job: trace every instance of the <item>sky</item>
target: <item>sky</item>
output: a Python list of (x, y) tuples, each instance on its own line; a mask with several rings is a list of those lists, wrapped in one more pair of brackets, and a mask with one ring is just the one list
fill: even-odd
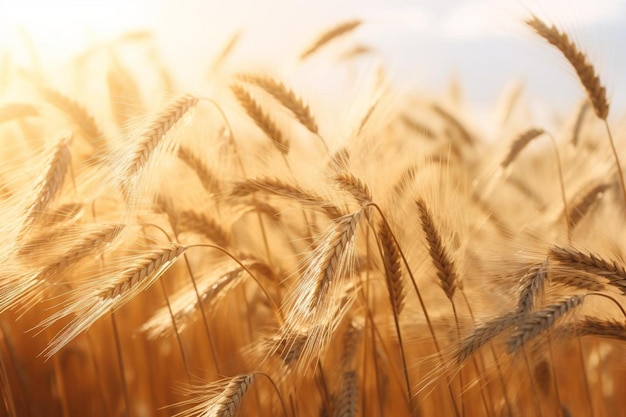
[(252, 55), (277, 59), (283, 54), (298, 51), (323, 30), (346, 19), (359, 18), (367, 22), (353, 34), (354, 41), (375, 47), (380, 53), (390, 74), (398, 84), (443, 91), (451, 78), (458, 79), (468, 102), (481, 106), (490, 106), (513, 79), (519, 79), (533, 99), (567, 112), (583, 95), (574, 74), (561, 57), (546, 44), (529, 32), (521, 22), (532, 12), (566, 30), (587, 52), (598, 69), (615, 107), (623, 113), (626, 108), (626, 83), (619, 77), (626, 72), (626, 43), (619, 41), (626, 38), (626, 1), (622, 0), (274, 0), (181, 0), (0, 0), (0, 48), (23, 45), (23, 31), (27, 31), (45, 63), (64, 59), (92, 42), (109, 38), (126, 31), (140, 28), (152, 30), (156, 35), (165, 57), (192, 74), (199, 58), (214, 55), (236, 31), (244, 29), (242, 40)]

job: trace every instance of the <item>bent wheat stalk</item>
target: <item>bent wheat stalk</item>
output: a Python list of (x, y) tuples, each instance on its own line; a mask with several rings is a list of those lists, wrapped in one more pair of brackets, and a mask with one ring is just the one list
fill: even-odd
[(92, 146), (94, 150), (101, 150), (104, 143), (104, 136), (94, 119), (84, 106), (64, 95), (58, 91), (51, 88), (41, 87), (39, 92), (45, 100), (66, 115), (73, 123), (77, 125), (87, 141)]
[(77, 336), (91, 327), (96, 321), (125, 304), (140, 292), (148, 288), (165, 273), (188, 247), (177, 245), (172, 245), (165, 248), (151, 250), (135, 260), (120, 273), (108, 278), (103, 286), (94, 288), (90, 285), (81, 290), (76, 290), (76, 299), (68, 305), (42, 322), (39, 327), (46, 328), (62, 318), (71, 314), (75, 316), (50, 342), (42, 354), (48, 359), (60, 350)]
[(237, 84), (232, 84), (230, 88), (240, 104), (244, 109), (248, 115), (254, 122), (271, 140), (280, 153), (286, 156), (289, 152), (290, 148), (290, 144), (276, 124), (263, 110), (254, 98), (241, 86)]
[(166, 106), (160, 112), (156, 113), (139, 134), (126, 169), (124, 174), (128, 177), (133, 175), (142, 169), (149, 159), (152, 153), (162, 141), (167, 134), (174, 126), (189, 110), (197, 105), (199, 99), (189, 94), (185, 94), (176, 98)]
[(519, 135), (511, 145), (509, 150), (507, 154), (500, 164), (503, 169), (506, 169), (515, 159), (518, 155), (531, 141), (539, 136), (544, 133), (544, 129), (532, 128)]
[(606, 95), (606, 89), (601, 83), (593, 65), (589, 63), (585, 54), (570, 40), (568, 35), (560, 31), (554, 26), (549, 26), (537, 17), (533, 15), (525, 23), (537, 32), (536, 33), (558, 49), (570, 63), (576, 72), (581, 83), (585, 89), (597, 117), (604, 121), (615, 162), (625, 203), (626, 201), (626, 185), (621, 164), (609, 126), (607, 119), (609, 111), (609, 104)]
[(305, 51), (301, 53), (300, 58), (301, 61), (311, 56), (325, 45), (337, 38), (354, 30), (363, 23), (359, 20), (352, 20), (341, 23), (325, 32), (320, 35), (317, 40), (312, 43)]
[(440, 282), (442, 288), (447, 297), (452, 301), (457, 287), (458, 278), (454, 262), (449, 253), (446, 249), (441, 236), (436, 226), (430, 210), (423, 199), (419, 198), (416, 202), (419, 212), (422, 227), (428, 246), (430, 255), (437, 272)]
[(522, 317), (512, 337), (508, 339), (507, 344), (509, 353), (516, 353), (528, 342), (553, 326), (556, 321), (582, 304), (584, 300), (585, 296), (577, 296), (579, 295), (568, 298)]
[(605, 278), (609, 280), (609, 284), (620, 290), (622, 294), (626, 294), (626, 267), (615, 260), (607, 259), (592, 253), (587, 253), (571, 248), (565, 248), (556, 246), (549, 249), (549, 255), (554, 259), (560, 262), (564, 265), (572, 267), (581, 271)]
[(8, 103), (0, 106), (0, 124), (16, 119), (19, 119), (27, 117), (34, 117), (39, 116), (39, 112), (35, 106), (29, 104), (19, 103)]
[(285, 107), (292, 112), (299, 122), (311, 132), (318, 135), (318, 127), (314, 117), (309, 108), (295, 93), (295, 92), (284, 84), (270, 77), (252, 74), (242, 74), (238, 77), (244, 81), (258, 86), (272, 96)]
[(70, 169), (71, 157), (69, 146), (72, 140), (72, 133), (68, 134), (62, 134), (45, 165), (45, 170), (36, 183), (35, 187), (34, 200), (26, 210), (26, 216), (22, 227), (22, 231), (26, 230), (31, 224), (41, 216), (43, 212), (54, 199), (62, 188), (67, 171)]

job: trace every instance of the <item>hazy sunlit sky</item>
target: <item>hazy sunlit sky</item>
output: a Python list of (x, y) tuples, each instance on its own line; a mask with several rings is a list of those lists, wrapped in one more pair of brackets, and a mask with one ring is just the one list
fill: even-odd
[(243, 40), (259, 56), (279, 57), (282, 50), (299, 51), (322, 30), (347, 18), (360, 18), (368, 22), (353, 35), (356, 41), (372, 45), (381, 51), (390, 72), (400, 83), (443, 90), (447, 81), (454, 76), (458, 78), (469, 101), (484, 106), (493, 102), (508, 83), (516, 77), (524, 80), (529, 95), (565, 111), (583, 95), (573, 73), (558, 54), (524, 28), (522, 20), (531, 11), (567, 30), (587, 51), (599, 70), (616, 107), (622, 111), (626, 110), (626, 84), (622, 80), (626, 65), (626, 0), (354, 0), (344, 1), (322, 0), (309, 1), (297, 0), (187, 0), (57, 0), (0, 0), (0, 48), (8, 46), (14, 49), (21, 39), (20, 28), (27, 31), (41, 53), (44, 62), (57, 60), (96, 40), (106, 39), (127, 30), (141, 28), (154, 30), (167, 60), (178, 62), (180, 75), (186, 68), (192, 73), (197, 57), (214, 55), (236, 30), (245, 29)]

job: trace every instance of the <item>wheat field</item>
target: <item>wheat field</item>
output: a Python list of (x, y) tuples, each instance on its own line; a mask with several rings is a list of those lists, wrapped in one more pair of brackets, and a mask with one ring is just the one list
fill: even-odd
[[(436, 97), (397, 88), (382, 67), (370, 73), (356, 94), (334, 97), (332, 86), (315, 94), (304, 75), (317, 64), (353, 72), (362, 56), (377, 52), (350, 39), (366, 22), (351, 19), (321, 32), (293, 58), (290, 73), (273, 73), (265, 64), (241, 65), (231, 56), (242, 34), (235, 34), (207, 70), (207, 85), (182, 92), (172, 71), (160, 60), (150, 33), (134, 32), (97, 44), (69, 60), (63, 76), (14, 65), (7, 54), (0, 65), (0, 242), (0, 363), (2, 416), (344, 416), (626, 416), (626, 311), (625, 205), (626, 197), (621, 161), (626, 138), (594, 65), (567, 33), (531, 14), (525, 22), (530, 38), (559, 54), (579, 80), (586, 97), (555, 127), (537, 125), (528, 115), (521, 88), (513, 89), (494, 112), (498, 141), (485, 140), (483, 130), (454, 92)], [(337, 117), (337, 107), (350, 109)]]

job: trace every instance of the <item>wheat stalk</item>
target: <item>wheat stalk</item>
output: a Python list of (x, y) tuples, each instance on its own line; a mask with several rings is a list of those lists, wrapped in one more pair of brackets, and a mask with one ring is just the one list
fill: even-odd
[(607, 278), (610, 284), (622, 291), (622, 294), (626, 294), (626, 267), (615, 260), (606, 259), (593, 253), (587, 253), (571, 248), (566, 248), (555, 246), (549, 250), (550, 257), (564, 264), (578, 270), (602, 277)]
[(218, 176), (208, 168), (200, 158), (193, 154), (193, 152), (184, 146), (180, 146), (178, 150), (178, 157), (190, 168), (195, 172), (203, 187), (209, 194), (214, 194), (220, 191), (220, 186), (218, 180)]
[(333, 410), (333, 417), (356, 417), (358, 409), (357, 402), (359, 394), (359, 386), (358, 375), (356, 371), (350, 370), (343, 373), (342, 380), (341, 390), (338, 394)]
[(402, 274), (401, 261), (401, 256), (390, 229), (386, 223), (382, 222), (378, 229), (378, 234), (380, 241), (383, 254), (383, 262), (385, 273), (387, 286), (389, 293), (392, 306), (396, 315), (400, 315), (403, 309), (406, 296), (404, 282)]
[(336, 219), (344, 215), (343, 211), (331, 202), (318, 195), (313, 192), (305, 190), (300, 187), (289, 184), (277, 178), (260, 177), (257, 178), (233, 184), (231, 192), (231, 196), (236, 197), (244, 197), (252, 194), (256, 192), (264, 192), (287, 198), (301, 203), (306, 206), (317, 207), (327, 214), (329, 218)]
[(421, 224), (429, 249), (429, 253), (432, 261), (437, 271), (437, 275), (443, 290), (447, 297), (452, 301), (458, 282), (458, 278), (455, 265), (449, 253), (446, 249), (441, 236), (435, 223), (432, 215), (424, 200), (420, 198), (416, 200), (416, 202), (419, 212)]
[(558, 30), (555, 26), (549, 26), (537, 17), (533, 15), (532, 17), (526, 20), (526, 24), (536, 31), (536, 33), (558, 49), (570, 63), (576, 72), (583, 86), (587, 92), (589, 99), (593, 105), (594, 111), (599, 118), (604, 120), (608, 117), (609, 105), (606, 96), (606, 91), (600, 82), (599, 78), (595, 71), (593, 65), (588, 62), (585, 54), (572, 42), (567, 34)]
[(613, 155), (618, 173), (623, 197), (626, 201), (626, 185), (620, 161), (607, 119), (609, 111), (609, 104), (607, 100), (605, 87), (601, 83), (593, 65), (588, 62), (585, 54), (571, 41), (566, 33), (561, 32), (554, 26), (549, 26), (535, 16), (526, 20), (526, 24), (533, 28), (536, 32), (550, 43), (559, 49), (575, 70), (582, 84), (586, 91), (595, 113), (598, 117), (604, 121)]
[(531, 312), (535, 305), (535, 301), (543, 295), (547, 276), (548, 258), (545, 262), (539, 265), (531, 266), (520, 280), (522, 287), (518, 301), (516, 312), (518, 314), (525, 314)]
[(372, 196), (368, 186), (353, 174), (348, 172), (342, 172), (335, 176), (334, 179), (338, 186), (345, 191), (352, 195), (359, 205), (362, 207), (372, 202)]
[(172, 214), (178, 219), (176, 224), (180, 232), (187, 231), (191, 231), (202, 235), (224, 248), (230, 247), (231, 242), (231, 238), (229, 233), (221, 227), (218, 221), (209, 217), (205, 214), (199, 213), (189, 210), (185, 210)]
[(39, 92), (45, 100), (63, 113), (74, 123), (79, 127), (85, 138), (95, 150), (100, 150), (104, 143), (104, 136), (94, 119), (85, 107), (56, 90), (50, 88), (40, 87)]
[(337, 38), (354, 30), (363, 23), (359, 20), (352, 20), (341, 23), (321, 34), (300, 56), (300, 60), (304, 60), (312, 55), (328, 43)]
[(255, 123), (272, 141), (276, 148), (284, 155), (288, 155), (290, 148), (290, 143), (284, 136), (282, 132), (271, 118), (263, 110), (254, 98), (241, 86), (233, 83), (230, 88), (240, 104), (244, 109), (248, 115)]
[(71, 314), (76, 315), (60, 332), (55, 335), (46, 348), (43, 353), (47, 358), (51, 357), (81, 333), (91, 327), (96, 321), (120, 307), (158, 280), (188, 247), (178, 245), (173, 245), (168, 247), (147, 252), (133, 262), (128, 264), (122, 272), (116, 274), (109, 278), (107, 283), (94, 289), (88, 286), (82, 291), (77, 290), (75, 300), (59, 311), (40, 323), (40, 327), (46, 328), (55, 322)]
[[(22, 277), (11, 284), (6, 283), (0, 299), (0, 311), (3, 311), (21, 301), (24, 296), (28, 291), (28, 300), (35, 299), (38, 295), (35, 291), (44, 284), (49, 284), (59, 280), (66, 269), (89, 256), (117, 238), (125, 226), (116, 224), (98, 226), (95, 230), (84, 233), (66, 250), (57, 256), (53, 262), (47, 264), (38, 271), (26, 277)], [(36, 239), (26, 244), (28, 249), (22, 248), (19, 253), (22, 257), (31, 255), (33, 251), (43, 251), (50, 250), (51, 243), (50, 239), (59, 237), (60, 231), (55, 230), (55, 235), (44, 235), (42, 239)]]
[(515, 332), (507, 341), (508, 349), (509, 353), (514, 353), (518, 351), (528, 342), (554, 325), (556, 321), (582, 304), (584, 300), (585, 296), (572, 296), (557, 303), (549, 305), (542, 309), (528, 314), (522, 317), (519, 322)]
[(320, 255), (311, 261), (309, 269), (314, 272), (315, 280), (315, 284), (312, 290), (309, 305), (309, 309), (322, 309), (326, 304), (326, 299), (331, 287), (337, 276), (342, 270), (346, 261), (346, 256), (352, 244), (360, 218), (361, 212), (359, 212), (339, 218), (333, 226), (331, 234), (323, 243), (320, 247), (321, 248)]
[(361, 342), (363, 330), (363, 326), (352, 319), (343, 335), (342, 353), (340, 361), (341, 369), (347, 370), (352, 368), (352, 363), (359, 347)]
[(215, 417), (234, 417), (236, 414), (246, 393), (254, 381), (255, 377), (254, 374), (248, 374), (235, 377), (231, 379), (224, 389), (224, 391), (219, 401), (216, 405), (214, 413)]
[(178, 405), (188, 405), (195, 404), (194, 406), (182, 412), (175, 414), (175, 417), (235, 417), (247, 392), (256, 378), (254, 373), (249, 373), (232, 377), (225, 380), (203, 386), (186, 388), (184, 391), (193, 398), (182, 402)]
[(460, 134), (461, 138), (465, 144), (470, 145), (474, 145), (476, 140), (473, 136), (467, 129), (461, 121), (449, 111), (437, 104), (433, 104), (432, 107), (436, 114), (440, 116)]
[(591, 317), (586, 317), (585, 320), (580, 321), (575, 324), (575, 334), (579, 336), (598, 336), (612, 339), (620, 341), (626, 341), (626, 323), (613, 320), (604, 320)]
[(238, 77), (247, 82), (255, 85), (261, 88), (276, 99), (285, 107), (292, 112), (299, 122), (311, 132), (318, 135), (318, 127), (314, 117), (309, 108), (295, 93), (293, 90), (273, 78), (259, 75), (249, 74), (243, 74)]
[(140, 260), (133, 266), (128, 267), (120, 276), (113, 285), (99, 292), (98, 296), (104, 300), (114, 300), (126, 296), (129, 292), (134, 291), (141, 286), (145, 288), (146, 284), (151, 281), (155, 281), (185, 250), (186, 246), (175, 245), (170, 248), (154, 250), (149, 253), (144, 254)]
[[(198, 279), (198, 284), (201, 302), (208, 303), (212, 306), (225, 297), (229, 291), (233, 289), (243, 281), (245, 269), (238, 265), (233, 267), (230, 260), (225, 268), (218, 267)], [(192, 318), (198, 311), (198, 299), (192, 285), (187, 285), (176, 293), (172, 298), (171, 305), (172, 314), (176, 323), (176, 329), (180, 334), (187, 329)], [(162, 337), (170, 336), (174, 330), (170, 322), (170, 312), (167, 306), (160, 309), (141, 327), (141, 331), (146, 332), (149, 338), (153, 340)], [(269, 274), (268, 266), (257, 261), (243, 261), (243, 265), (249, 270), (254, 270)]]
[(507, 154), (500, 164), (503, 169), (506, 169), (515, 159), (518, 155), (531, 141), (544, 133), (543, 129), (532, 128), (519, 135), (511, 145), (509, 150)]
[[(132, 117), (141, 111), (141, 95), (138, 84), (130, 71), (120, 63), (114, 54), (111, 60), (111, 67), (107, 74), (107, 84), (109, 92), (111, 111), (117, 125), (123, 128)], [(130, 103), (131, 99), (135, 103)]]
[(417, 133), (421, 137), (430, 140), (434, 140), (437, 136), (435, 133), (427, 124), (417, 121), (406, 114), (402, 114), (400, 117), (401, 122), (408, 128), (413, 131)]
[(585, 99), (581, 105), (576, 118), (572, 133), (572, 137), (571, 142), (573, 146), (577, 147), (579, 142), (584, 119), (591, 106), (589, 100)]
[(192, 108), (196, 106), (198, 102), (198, 98), (188, 94), (184, 94), (174, 99), (160, 111), (154, 115), (138, 135), (125, 172), (126, 177), (131, 176), (140, 171), (147, 162), (151, 155), (167, 134), (182, 117)]
[(569, 209), (567, 216), (572, 231), (579, 223), (590, 211), (596, 201), (600, 199), (603, 193), (610, 188), (609, 184), (602, 182), (583, 190), (577, 195), (573, 199), (572, 203), (568, 205)]
[(216, 71), (228, 57), (232, 52), (240, 41), (243, 32), (241, 30), (235, 32), (230, 38), (216, 57), (213, 62), (209, 71), (209, 75), (213, 75)]
[(39, 274), (43, 279), (53, 275), (57, 275), (73, 264), (88, 256), (92, 253), (99, 250), (104, 245), (113, 242), (120, 234), (124, 230), (125, 226), (121, 224), (114, 224), (110, 225), (98, 225), (95, 230), (86, 233), (79, 237), (71, 247), (67, 249), (64, 253), (56, 258), (56, 261), (44, 268)]
[(456, 363), (461, 363), (464, 361), (480, 348), (502, 333), (507, 329), (513, 326), (519, 322), (520, 316), (514, 313), (507, 313), (492, 320), (488, 321), (472, 330), (470, 334), (460, 341), (458, 350), (455, 356)]
[(39, 110), (34, 106), (29, 104), (19, 103), (6, 103), (0, 107), (0, 124), (16, 119), (39, 116)]
[(34, 221), (41, 216), (44, 211), (54, 199), (60, 191), (63, 185), (66, 174), (70, 167), (71, 161), (71, 155), (69, 145), (72, 139), (72, 134), (62, 134), (58, 140), (49, 158), (44, 167), (44, 171), (35, 182), (33, 201), (26, 210), (26, 217), (22, 229), (25, 230)]

